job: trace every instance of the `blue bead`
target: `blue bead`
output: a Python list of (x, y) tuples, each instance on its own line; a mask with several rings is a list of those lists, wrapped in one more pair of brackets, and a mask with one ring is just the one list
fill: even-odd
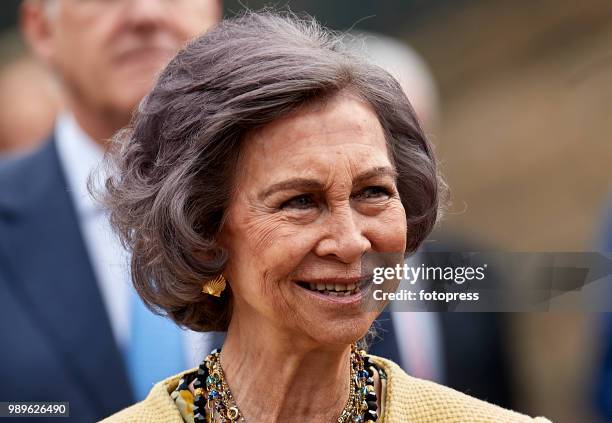
[(218, 397), (219, 395), (217, 391), (215, 390), (211, 390), (208, 396), (208, 398), (212, 400)]
[(369, 376), (368, 372), (364, 370), (360, 370), (358, 373), (358, 377), (364, 379), (368, 377)]
[(361, 415), (354, 415), (352, 419), (354, 423), (362, 423), (363, 421), (363, 419)]

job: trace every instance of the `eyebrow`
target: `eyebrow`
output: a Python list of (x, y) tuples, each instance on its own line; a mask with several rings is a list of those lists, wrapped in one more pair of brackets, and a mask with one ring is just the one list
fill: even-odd
[[(324, 185), (321, 181), (315, 179), (305, 178), (290, 178), (290, 179), (275, 183), (260, 192), (258, 198), (263, 199), (279, 191), (292, 190), (307, 190), (311, 191), (323, 189)], [(389, 176), (396, 180), (398, 175), (396, 169), (386, 166), (372, 168), (361, 173), (356, 176), (353, 181), (353, 185), (358, 185), (371, 178), (383, 176)]]

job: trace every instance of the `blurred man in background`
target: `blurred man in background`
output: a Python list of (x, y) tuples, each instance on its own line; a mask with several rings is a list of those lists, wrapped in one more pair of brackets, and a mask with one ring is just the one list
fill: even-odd
[[(86, 186), (88, 176), (99, 164), (113, 134), (129, 122), (131, 113), (152, 85), (158, 72), (187, 40), (214, 25), (221, 17), (220, 0), (32, 0), (23, 2), (21, 23), (24, 36), (37, 57), (49, 67), (61, 83), (67, 110), (58, 117), (47, 142), (32, 154), (0, 164), (0, 296), (0, 318), (3, 347), (0, 353), (0, 379), (6, 382), (0, 390), (2, 401), (69, 401), (73, 421), (94, 421), (143, 398), (152, 382), (192, 364), (189, 357), (203, 355), (196, 347), (198, 340), (193, 333), (183, 332), (148, 311), (133, 293), (130, 285), (128, 257), (111, 232), (104, 211), (89, 197)], [(156, 349), (150, 347), (155, 336)]]

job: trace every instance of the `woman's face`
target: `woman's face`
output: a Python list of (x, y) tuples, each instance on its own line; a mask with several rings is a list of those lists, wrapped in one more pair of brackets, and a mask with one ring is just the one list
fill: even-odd
[(311, 106), (261, 128), (246, 138), (238, 166), (236, 185), (220, 241), (228, 249), (230, 258), (225, 273), (235, 296), (231, 326), (256, 324), (259, 329), (272, 328), (286, 335), (302, 337), (320, 344), (345, 344), (357, 340), (366, 333), (378, 312), (364, 310), (361, 300), (365, 290), (355, 291), (360, 278), (364, 278), (362, 263), (367, 253), (404, 253), (406, 244), (406, 217), (395, 183), (395, 171), (389, 159), (383, 130), (371, 106), (351, 94), (343, 93), (323, 104)]

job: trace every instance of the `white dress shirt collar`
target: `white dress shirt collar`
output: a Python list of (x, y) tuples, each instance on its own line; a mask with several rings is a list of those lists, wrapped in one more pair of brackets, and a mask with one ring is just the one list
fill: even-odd
[(100, 207), (90, 195), (87, 188), (87, 182), (90, 174), (99, 167), (104, 155), (103, 149), (81, 129), (72, 114), (65, 112), (58, 116), (55, 129), (55, 140), (62, 165), (67, 179), (67, 183), (78, 214), (82, 216), (92, 212), (100, 211)]

